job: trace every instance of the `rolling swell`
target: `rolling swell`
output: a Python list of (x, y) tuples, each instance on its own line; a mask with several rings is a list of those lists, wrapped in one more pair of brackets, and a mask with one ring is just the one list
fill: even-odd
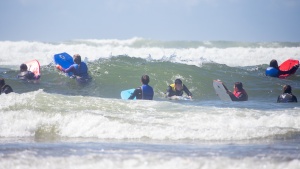
[(212, 87), (212, 81), (215, 79), (221, 79), (231, 91), (234, 82), (239, 81), (243, 82), (245, 88), (249, 95), (249, 100), (268, 101), (274, 102), (282, 89), (282, 85), (287, 84), (292, 85), (294, 94), (299, 95), (300, 82), (298, 73), (287, 79), (280, 79), (265, 77), (264, 72), (267, 65), (262, 65), (242, 67), (230, 67), (223, 64), (211, 63), (204, 63), (199, 68), (198, 66), (175, 63), (171, 61), (155, 60), (150, 60), (126, 56), (116, 56), (108, 59), (100, 59), (88, 62), (89, 72), (93, 79), (88, 85), (82, 86), (78, 85), (74, 79), (68, 78), (57, 72), (52, 64), (42, 66), (42, 77), (40, 83), (36, 84), (31, 84), (20, 81), (15, 78), (18, 72), (14, 70), (3, 68), (1, 70), (1, 74), (17, 93), (23, 93), (42, 89), (46, 92), (51, 93), (55, 93), (67, 95), (75, 95), (90, 96), (106, 98), (120, 98), (120, 92), (126, 89), (139, 87), (141, 75), (146, 74), (150, 75), (150, 85), (154, 87), (155, 93), (155, 99), (161, 99), (168, 85), (173, 82), (176, 78), (181, 78), (185, 84), (193, 94), (195, 100), (219, 100), (216, 95)]

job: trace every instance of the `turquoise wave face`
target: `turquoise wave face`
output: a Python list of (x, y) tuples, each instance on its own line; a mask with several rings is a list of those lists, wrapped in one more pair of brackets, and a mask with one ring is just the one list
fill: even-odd
[(180, 78), (193, 94), (195, 100), (218, 100), (212, 85), (212, 81), (216, 79), (222, 80), (231, 91), (234, 82), (242, 82), (249, 96), (249, 100), (265, 100), (276, 101), (277, 96), (281, 93), (282, 85), (289, 84), (293, 87), (293, 93), (300, 96), (300, 83), (299, 74), (295, 74), (287, 79), (280, 79), (267, 77), (264, 75), (267, 65), (262, 65), (246, 67), (229, 67), (223, 64), (209, 63), (204, 64), (200, 67), (177, 63), (173, 63), (169, 61), (148, 61), (144, 59), (125, 56), (118, 56), (107, 59), (102, 59), (91, 62), (88, 62), (89, 72), (93, 79), (88, 85), (78, 85), (75, 80), (67, 77), (55, 70), (54, 65), (42, 66), (42, 77), (39, 84), (33, 84), (17, 80), (16, 76), (18, 72), (13, 70), (2, 68), (1, 73), (6, 80), (7, 84), (10, 84), (16, 93), (23, 93), (42, 89), (46, 92), (63, 94), (68, 95), (76, 95), (91, 96), (107, 98), (120, 98), (120, 92), (127, 89), (139, 87), (141, 84), (140, 79), (143, 74), (148, 74), (150, 77), (150, 85), (155, 89), (155, 99), (161, 99), (169, 84), (173, 83), (175, 79)]

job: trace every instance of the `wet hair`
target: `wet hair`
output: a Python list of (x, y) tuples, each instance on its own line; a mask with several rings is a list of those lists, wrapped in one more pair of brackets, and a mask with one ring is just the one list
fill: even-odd
[(5, 80), (2, 78), (0, 78), (0, 86), (4, 86), (5, 84)]
[(147, 85), (150, 81), (150, 79), (148, 75), (143, 75), (141, 78), (142, 83)]
[(274, 68), (278, 68), (278, 64), (277, 60), (274, 59), (270, 61), (270, 65), (269, 66)]
[(24, 64), (24, 63), (20, 65), (20, 71), (27, 71), (28, 68), (26, 64)]
[(73, 57), (73, 59), (76, 64), (80, 64), (81, 62), (81, 56), (79, 54), (75, 54)]
[(175, 84), (182, 84), (182, 81), (180, 79), (176, 79), (175, 82)]
[(292, 89), (290, 85), (284, 85), (283, 88), (283, 93), (292, 93)]
[(235, 84), (234, 84), (237, 89), (239, 90), (243, 90), (243, 86), (242, 82), (235, 82)]

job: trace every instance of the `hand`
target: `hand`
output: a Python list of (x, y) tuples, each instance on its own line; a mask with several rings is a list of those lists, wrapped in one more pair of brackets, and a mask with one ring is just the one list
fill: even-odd
[(56, 68), (61, 71), (62, 71), (62, 67), (60, 65), (56, 65)]

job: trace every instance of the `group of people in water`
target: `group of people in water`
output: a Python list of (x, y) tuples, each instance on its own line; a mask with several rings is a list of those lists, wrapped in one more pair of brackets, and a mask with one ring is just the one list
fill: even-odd
[[(91, 79), (88, 73), (88, 68), (86, 64), (81, 61), (81, 56), (78, 54), (74, 54), (73, 59), (75, 64), (71, 65), (68, 69), (63, 69), (60, 65), (56, 65), (57, 69), (65, 73), (73, 72), (73, 74), (79, 82), (86, 82)], [(132, 99), (153, 100), (154, 92), (153, 88), (149, 84), (151, 78), (147, 75), (142, 75), (141, 80), (142, 86), (138, 87), (134, 91), (128, 99)], [(192, 94), (187, 87), (180, 79), (176, 79), (173, 84), (169, 85), (165, 94), (166, 97), (182, 96), (185, 91), (188, 98), (192, 99)], [(248, 93), (244, 90), (242, 82), (235, 82), (233, 89), (233, 93), (224, 86), (226, 90), (232, 101), (248, 101)], [(297, 102), (297, 97), (292, 94), (292, 89), (290, 85), (284, 85), (282, 94), (278, 96), (277, 102), (283, 103), (292, 102)], [(287, 71), (281, 71), (278, 66), (277, 60), (271, 60), (270, 64), (267, 70), (272, 70), (272, 75), (268, 75), (274, 77), (278, 77), (282, 74), (288, 74), (294, 72), (298, 69), (299, 65), (296, 65)], [(37, 77), (33, 72), (29, 71), (26, 64), (20, 64), (20, 72), (17, 77), (23, 80), (39, 80), (41, 76), (37, 75)], [(13, 90), (10, 86), (6, 84), (4, 79), (0, 77), (0, 94), (7, 94), (13, 92)]]
[[(138, 87), (134, 91), (128, 99), (132, 99), (137, 98), (135, 99), (151, 100), (153, 99), (154, 93), (153, 88), (149, 85), (150, 79), (148, 75), (142, 75), (141, 80), (142, 86)], [(184, 85), (180, 79), (176, 79), (174, 83), (169, 85), (167, 89), (166, 96), (166, 97), (181, 96), (182, 96), (184, 92), (185, 92), (187, 96), (191, 99), (192, 99), (192, 94), (186, 86), (187, 85)], [(232, 101), (247, 101), (248, 99), (248, 95), (246, 91), (244, 90), (242, 82), (235, 82), (233, 89), (234, 89), (232, 93), (228, 88), (224, 85), (225, 88)], [(283, 88), (283, 92), (282, 94), (278, 96), (277, 102), (280, 103), (297, 102), (297, 98), (292, 93), (292, 89), (290, 85), (284, 85)], [(276, 69), (277, 74), (274, 74), (273, 78), (274, 77), (278, 77), (279, 75), (294, 72), (298, 69), (299, 65), (295, 65), (291, 70), (287, 71), (280, 71), (276, 60), (272, 60), (270, 63), (270, 67), (268, 69), (272, 68)]]

